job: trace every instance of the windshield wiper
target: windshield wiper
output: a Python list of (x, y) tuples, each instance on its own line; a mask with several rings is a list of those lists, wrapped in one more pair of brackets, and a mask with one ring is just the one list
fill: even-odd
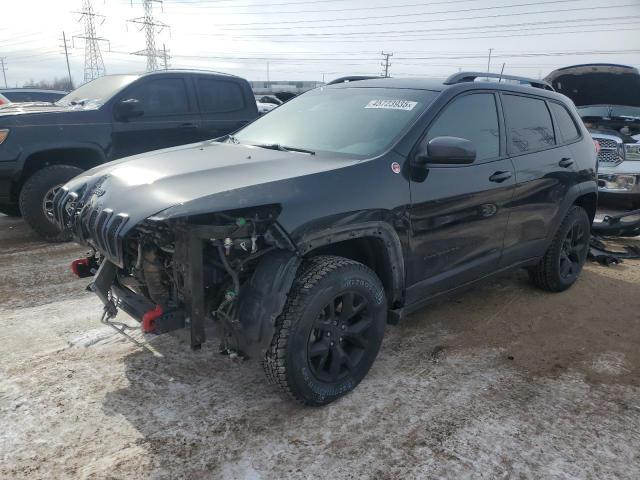
[(296, 147), (286, 146), (279, 144), (255, 144), (256, 147), (274, 150), (289, 152), (289, 151), (296, 152), (305, 153), (311, 155), (316, 155), (315, 151), (310, 150)]

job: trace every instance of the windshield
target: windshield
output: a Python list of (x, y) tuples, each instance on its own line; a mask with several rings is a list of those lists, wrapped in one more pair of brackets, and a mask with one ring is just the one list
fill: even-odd
[(376, 155), (386, 150), (392, 143), (425, 109), (436, 97), (439, 92), (421, 90), (378, 88), (325, 88), (321, 87), (297, 97), (273, 110), (240, 131), (234, 136), (234, 140), (244, 144), (287, 147), (291, 148), (366, 156)]
[(594, 106), (578, 107), (577, 109), (581, 117), (627, 117), (640, 118), (640, 107), (613, 105), (598, 105)]
[(96, 105), (102, 105), (116, 93), (139, 77), (138, 75), (111, 75), (98, 78), (81, 86), (68, 94), (55, 103), (62, 106), (77, 105), (85, 105), (89, 104)]

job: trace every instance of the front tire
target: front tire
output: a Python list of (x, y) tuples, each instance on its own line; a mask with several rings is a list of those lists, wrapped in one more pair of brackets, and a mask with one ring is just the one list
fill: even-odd
[(529, 276), (533, 284), (544, 290), (552, 292), (561, 292), (571, 287), (575, 282), (580, 274), (587, 257), (590, 246), (590, 228), (591, 224), (587, 212), (579, 206), (573, 206), (566, 215), (545, 255), (536, 266), (529, 269)]
[(387, 304), (383, 286), (374, 272), (364, 265), (349, 259), (333, 256), (319, 256), (310, 260), (296, 279), (286, 305), (276, 324), (276, 330), (263, 364), (268, 379), (279, 386), (285, 394), (306, 405), (318, 406), (328, 404), (355, 388), (368, 372), (376, 357), (382, 341), (386, 322)]
[(20, 192), (19, 200), (20, 210), (24, 219), (37, 234), (48, 241), (65, 241), (70, 239), (68, 235), (62, 233), (53, 220), (53, 194), (63, 185), (83, 171), (79, 168), (67, 165), (52, 165), (37, 171), (25, 182)]

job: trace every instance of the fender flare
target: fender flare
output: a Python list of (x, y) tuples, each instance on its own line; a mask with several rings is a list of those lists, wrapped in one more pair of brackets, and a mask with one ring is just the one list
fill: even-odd
[(388, 299), (390, 306), (397, 302), (402, 303), (404, 298), (405, 280), (405, 271), (404, 256), (401, 242), (397, 232), (389, 223), (381, 221), (371, 221), (355, 224), (350, 224), (333, 227), (305, 234), (297, 244), (298, 250), (303, 257), (317, 248), (352, 239), (369, 237), (381, 240), (387, 256), (386, 261), (388, 262), (392, 286), (391, 290), (392, 296)]

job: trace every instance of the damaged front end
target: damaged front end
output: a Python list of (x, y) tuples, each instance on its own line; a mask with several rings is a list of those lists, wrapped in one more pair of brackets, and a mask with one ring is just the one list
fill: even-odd
[(178, 218), (162, 218), (161, 212), (125, 229), (130, 220), (126, 214), (116, 214), (108, 208), (97, 205), (94, 187), (88, 201), (82, 201), (82, 196), (66, 191), (56, 198), (56, 217), (61, 225), (73, 231), (76, 241), (88, 245), (96, 253), (73, 263), (81, 266), (83, 272), (97, 270), (94, 280), (89, 287), (104, 303), (103, 322), (114, 324), (116, 329), (124, 333), (123, 324), (111, 321), (120, 309), (141, 323), (142, 330), (147, 333), (163, 333), (183, 328), (189, 329), (191, 348), (198, 349), (205, 341), (205, 324), (212, 321), (223, 352), (251, 357), (263, 356), (273, 337), (275, 322), (283, 307), (300, 261), (294, 246), (276, 221), (280, 209), (276, 205)]

